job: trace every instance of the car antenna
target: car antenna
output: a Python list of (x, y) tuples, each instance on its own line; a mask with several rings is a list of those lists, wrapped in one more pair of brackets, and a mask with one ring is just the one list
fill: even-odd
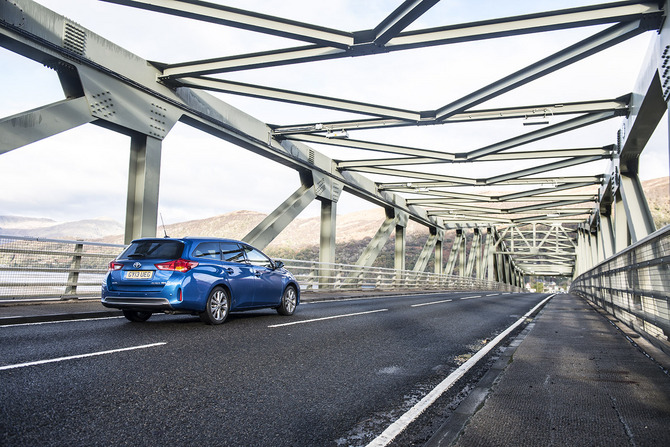
[(165, 238), (169, 238), (168, 233), (167, 235), (166, 229), (162, 215), (162, 213), (159, 213), (161, 220), (162, 225), (164, 232), (164, 236)]

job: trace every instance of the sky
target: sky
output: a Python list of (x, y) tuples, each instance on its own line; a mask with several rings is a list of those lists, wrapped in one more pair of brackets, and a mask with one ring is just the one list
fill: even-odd
[[(226, 79), (417, 110), (435, 109), (602, 29), (590, 28), (445, 46), (360, 58), (352, 58), (227, 74)], [(0, 195), (0, 215), (42, 217), (65, 221), (105, 217), (124, 222), (130, 138), (93, 125), (84, 125), (0, 156), (0, 178), (5, 194)], [(159, 209), (166, 224), (209, 217), (243, 209), (269, 213), (300, 186), (297, 172), (179, 123), (163, 141)], [(298, 42), (93, 0), (41, 0), (37, 1), (147, 60), (173, 63), (302, 45)], [(586, 99), (609, 99), (631, 92), (651, 36), (649, 32), (484, 104), (489, 107), (568, 102)], [(312, 0), (232, 0), (219, 3), (347, 31), (371, 29), (398, 6), (402, 1)], [(452, 125), (397, 129), (381, 133), (370, 131), (358, 132), (351, 137), (453, 152), (467, 151), (526, 132), (521, 124), (501, 121), (485, 125)], [(0, 117), (5, 117), (63, 99), (63, 93), (54, 71), (0, 47)], [(578, 6), (597, 2), (570, 0), (500, 2), (496, 0), (443, 0), (408, 28), (417, 29)], [(267, 123), (286, 124), (343, 119), (351, 115), (216, 93), (219, 98)], [(592, 128), (574, 132), (553, 140), (528, 145), (528, 149), (600, 146), (614, 143), (622, 121), (612, 120)], [(651, 143), (642, 155), (640, 176), (644, 180), (668, 175), (667, 120), (663, 120)], [(372, 208), (371, 204), (344, 193), (338, 205), (338, 214)], [(313, 147), (333, 158), (370, 158), (377, 155), (322, 146)], [(464, 176), (484, 177), (508, 169), (510, 165), (481, 163), (478, 171)], [(463, 165), (444, 167), (444, 174), (463, 175)], [(320, 205), (315, 201), (301, 216), (318, 215)], [(532, 166), (535, 162), (515, 162), (515, 167)]]

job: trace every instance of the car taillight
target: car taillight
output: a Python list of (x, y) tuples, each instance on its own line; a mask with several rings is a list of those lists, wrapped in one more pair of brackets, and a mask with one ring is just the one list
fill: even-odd
[(186, 272), (198, 265), (198, 262), (185, 260), (186, 259), (179, 259), (167, 262), (154, 265), (159, 270), (171, 271)]
[(117, 271), (122, 269), (124, 265), (121, 263), (117, 263), (119, 262), (111, 261), (108, 266), (108, 270), (113, 271)]

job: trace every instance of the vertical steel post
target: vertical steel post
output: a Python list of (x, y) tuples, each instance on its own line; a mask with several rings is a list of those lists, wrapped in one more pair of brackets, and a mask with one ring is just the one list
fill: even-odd
[(600, 231), (602, 251), (603, 260), (611, 257), (614, 253), (615, 248), (614, 243), (614, 236), (612, 226), (612, 220), (611, 215), (601, 215), (600, 220)]
[(71, 298), (76, 298), (77, 294), (77, 286), (79, 275), (79, 271), (81, 267), (81, 262), (82, 258), (81, 254), (83, 251), (83, 244), (78, 242), (75, 246), (74, 253), (72, 259), (66, 287), (64, 299)]
[(630, 236), (628, 228), (628, 222), (623, 200), (621, 196), (621, 192), (617, 191), (615, 202), (615, 226), (614, 230), (615, 236), (615, 252), (617, 253), (622, 251), (630, 245)]
[(332, 271), (331, 266), (335, 263), (336, 249), (336, 218), (337, 202), (329, 200), (321, 200), (320, 238), (319, 260), (321, 264), (319, 275), (320, 279), (319, 284), (324, 286), (331, 282)]
[(132, 134), (131, 139), (131, 145), (129, 169), (126, 213), (125, 240), (126, 244), (139, 237), (155, 237), (158, 219), (158, 207), (161, 157), (161, 140), (142, 134)]
[(438, 239), (435, 246), (434, 272), (436, 274), (441, 275), (443, 272), (443, 240)]

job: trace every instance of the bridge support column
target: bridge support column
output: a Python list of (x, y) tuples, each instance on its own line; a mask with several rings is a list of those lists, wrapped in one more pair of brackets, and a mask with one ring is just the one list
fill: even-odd
[(322, 263), (319, 274), (321, 287), (332, 282), (332, 270), (329, 265), (335, 263), (336, 249), (336, 218), (337, 202), (323, 199), (321, 203), (320, 236), (319, 263)]
[(591, 251), (590, 255), (591, 263), (591, 268), (599, 263), (598, 252), (598, 234), (590, 231), (588, 232), (589, 238), (589, 244)]
[(605, 215), (601, 214), (600, 219), (600, 241), (602, 261), (611, 257), (614, 253), (615, 248), (614, 243), (614, 236), (612, 228), (612, 220), (611, 215)]
[(487, 230), (485, 247), (484, 252), (484, 261), (486, 265), (480, 275), (480, 279), (485, 279), (491, 281), (495, 280), (494, 276), (494, 239), (492, 229), (489, 227)]
[(443, 273), (443, 238), (436, 241), (435, 250), (434, 273), (440, 275)]
[(464, 274), (461, 276), (469, 277), (473, 277), (474, 272), (476, 275), (475, 266), (481, 262), (481, 246), (480, 248), (481, 240), (480, 233), (478, 228), (473, 229), (473, 236), (471, 248)]
[(614, 218), (615, 222), (614, 230), (615, 236), (615, 252), (617, 253), (623, 250), (630, 245), (630, 236), (628, 228), (628, 223), (625, 206), (621, 195), (621, 191), (618, 191), (616, 195), (615, 208), (615, 214)]
[(406, 250), (406, 227), (400, 225), (396, 225), (395, 232), (395, 248), (394, 269), (401, 271), (405, 270)]
[(584, 245), (582, 236), (582, 232), (581, 228), (577, 228), (577, 233), (576, 250), (575, 267), (573, 275), (573, 278), (575, 278), (581, 274), (584, 270), (585, 260), (583, 254), (583, 249)]
[(141, 237), (155, 237), (158, 219), (158, 207), (161, 157), (161, 140), (142, 134), (132, 134), (131, 139), (131, 144), (129, 170), (125, 230), (125, 243), (129, 244), (131, 240)]
[(403, 276), (406, 269), (406, 229), (409, 218), (408, 214), (399, 210), (394, 211), (396, 217), (395, 234), (395, 244), (394, 267), (396, 271), (396, 285), (399, 286), (403, 285), (405, 279)]

